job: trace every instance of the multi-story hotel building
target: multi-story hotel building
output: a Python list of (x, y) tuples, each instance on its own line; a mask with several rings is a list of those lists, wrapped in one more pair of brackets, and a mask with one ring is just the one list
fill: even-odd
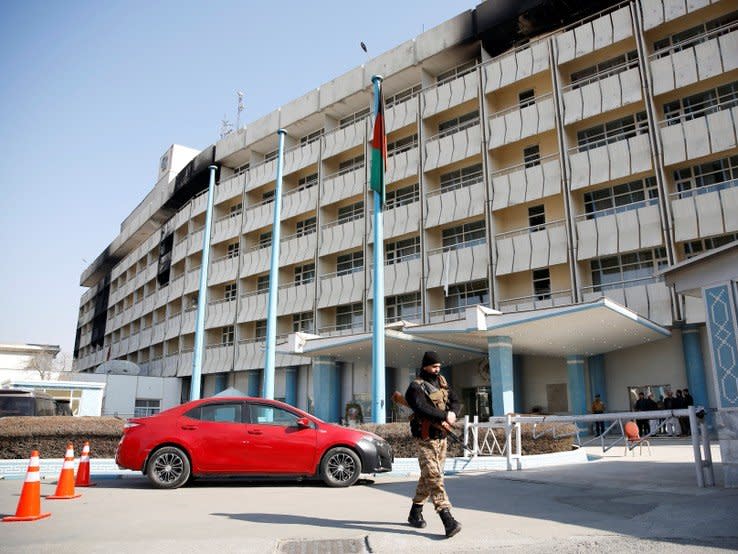
[[(734, 1), (641, 0), (565, 14), (555, 28), (546, 15), (555, 2), (541, 2), (515, 19), (496, 15), (494, 0), (457, 16), (230, 134), (201, 152), (173, 145), (162, 158), (157, 185), (122, 224), (120, 234), (84, 273), (75, 354), (77, 371), (91, 370), (107, 358), (135, 361), (147, 374), (179, 377), (188, 396), (210, 164), (217, 166), (206, 316), (203, 395), (232, 386), (258, 396), (262, 379), (277, 152), (277, 129), (286, 129), (280, 252), (276, 396), (335, 421), (349, 402), (359, 402), (367, 418), (371, 406), (372, 198), (367, 189), (372, 74), (383, 74), (388, 135), (387, 190), (384, 232), (388, 391), (406, 387), (424, 350), (438, 350), (448, 363), (446, 370), (471, 415), (533, 410), (582, 413), (595, 393), (603, 395), (610, 410), (631, 408), (636, 391), (687, 387), (702, 404), (714, 401), (702, 302), (673, 293), (659, 271), (738, 238), (738, 12)], [(296, 331), (308, 334), (283, 340)]]

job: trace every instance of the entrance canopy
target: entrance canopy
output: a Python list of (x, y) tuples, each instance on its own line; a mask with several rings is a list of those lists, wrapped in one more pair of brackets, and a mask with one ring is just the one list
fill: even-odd
[[(400, 322), (387, 326), (385, 333), (385, 360), (388, 367), (416, 367), (425, 350), (435, 350), (448, 363), (459, 363), (488, 356), (488, 337), (502, 336), (511, 337), (514, 353), (558, 357), (577, 355), (590, 356), (639, 345), (670, 336), (670, 331), (638, 315), (634, 312), (606, 298), (592, 302), (525, 312), (503, 313), (481, 306), (470, 306), (457, 320), (422, 325)], [(312, 357), (330, 356), (343, 361), (371, 364), (372, 333), (326, 337), (297, 333), (290, 336), (290, 352)]]

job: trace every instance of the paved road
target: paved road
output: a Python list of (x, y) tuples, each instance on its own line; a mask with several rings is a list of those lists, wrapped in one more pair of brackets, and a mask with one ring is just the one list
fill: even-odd
[[(624, 458), (612, 454), (602, 460), (581, 466), (454, 476), (447, 478), (447, 487), (455, 506), (454, 514), (463, 524), (463, 532), (449, 540), (443, 538), (441, 521), (426, 507), (427, 529), (418, 531), (404, 524), (415, 483), (414, 479), (378, 477), (372, 482), (346, 489), (329, 489), (318, 483), (245, 482), (241, 481), (202, 482), (174, 491), (153, 490), (143, 478), (99, 480), (96, 488), (82, 489), (82, 498), (71, 501), (42, 501), (43, 510), (52, 512), (52, 518), (32, 523), (0, 524), (0, 550), (4, 552), (195, 552), (372, 552), (383, 553), (414, 552), (586, 552), (605, 549), (620, 552), (718, 552), (738, 548), (738, 489), (697, 489), (687, 447), (680, 446), (654, 457)], [(14, 513), (21, 480), (0, 481), (0, 514)], [(42, 494), (53, 494), (54, 483), (42, 483)]]

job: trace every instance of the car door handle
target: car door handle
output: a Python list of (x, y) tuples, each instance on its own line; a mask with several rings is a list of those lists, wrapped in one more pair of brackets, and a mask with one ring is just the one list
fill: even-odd
[(186, 430), (196, 430), (198, 427), (195, 425), (183, 425), (182, 424), (181, 429)]
[(262, 431), (258, 430), (250, 430), (246, 433), (253, 435), (262, 435)]

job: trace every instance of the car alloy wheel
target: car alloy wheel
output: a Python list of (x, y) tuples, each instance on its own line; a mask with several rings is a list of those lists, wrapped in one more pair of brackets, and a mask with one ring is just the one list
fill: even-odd
[(323, 460), (321, 466), (321, 472), (324, 482), (332, 487), (347, 487), (353, 485), (359, 478), (361, 471), (361, 463), (359, 458), (356, 453), (349, 449), (344, 447), (337, 447), (328, 451)]
[(156, 451), (152, 456), (148, 464), (147, 474), (153, 485), (158, 488), (169, 489), (177, 488), (186, 483), (190, 476), (190, 461), (181, 449), (174, 447), (163, 447)]

